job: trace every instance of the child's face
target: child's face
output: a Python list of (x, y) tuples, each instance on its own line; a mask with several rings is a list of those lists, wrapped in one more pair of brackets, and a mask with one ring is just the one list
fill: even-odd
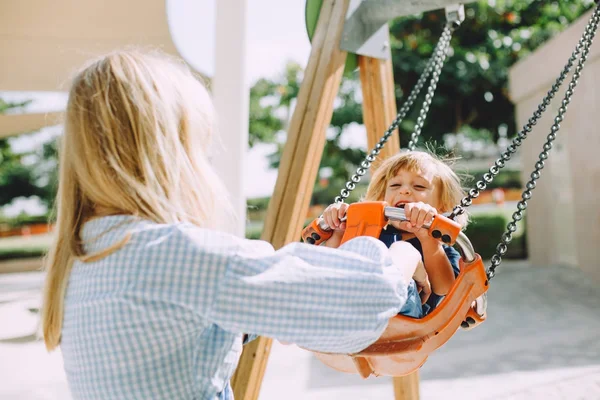
[(426, 203), (439, 210), (439, 190), (435, 181), (435, 176), (434, 172), (430, 170), (410, 171), (402, 169), (393, 177), (387, 183), (384, 201), (391, 206), (399, 207), (402, 204), (420, 202)]

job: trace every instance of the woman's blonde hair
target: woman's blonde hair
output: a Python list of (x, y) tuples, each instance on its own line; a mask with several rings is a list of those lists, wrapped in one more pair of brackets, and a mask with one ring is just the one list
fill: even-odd
[(85, 256), (80, 236), (82, 225), (91, 218), (113, 214), (133, 215), (159, 223), (187, 222), (204, 227), (215, 227), (219, 221), (219, 211), (231, 212), (225, 189), (209, 164), (207, 149), (216, 122), (211, 100), (207, 91), (185, 64), (160, 53), (146, 53), (134, 50), (115, 52), (95, 60), (76, 75), (70, 90), (61, 142), (55, 236), (46, 261), (47, 274), (42, 311), (44, 341), (50, 351), (60, 344), (66, 287), (74, 260)]
[[(392, 178), (397, 175), (399, 171), (404, 170), (413, 172), (418, 171), (433, 171), (439, 195), (438, 202), (440, 209), (437, 211), (443, 213), (451, 212), (455, 205), (459, 204), (461, 200), (466, 194), (461, 185), (461, 181), (459, 177), (453, 170), (448, 163), (428, 152), (422, 151), (403, 151), (395, 155), (384, 160), (373, 174), (365, 195), (364, 200), (371, 201), (384, 201), (388, 181)], [(457, 220), (464, 228), (468, 221), (468, 217), (466, 213), (457, 217)]]

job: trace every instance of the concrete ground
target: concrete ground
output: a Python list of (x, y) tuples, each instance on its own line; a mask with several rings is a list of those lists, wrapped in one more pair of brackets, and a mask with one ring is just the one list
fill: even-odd
[[(460, 331), (442, 348), (432, 355), (420, 371), (422, 400), (444, 399), (477, 400), (523, 399), (600, 400), (600, 283), (593, 282), (577, 270), (565, 267), (533, 267), (521, 262), (505, 262), (499, 268), (490, 286), (488, 316), (486, 323), (471, 332)], [(39, 272), (0, 275), (0, 399), (25, 399), (29, 400), (70, 399), (63, 374), (60, 353), (47, 354), (36, 336), (38, 322), (39, 292), (43, 277)], [(371, 378), (367, 380), (330, 370), (315, 359), (312, 355), (293, 346), (285, 346), (275, 343), (270, 358), (260, 396), (261, 400), (297, 399), (332, 400), (378, 400), (393, 399), (392, 383), (390, 378)]]

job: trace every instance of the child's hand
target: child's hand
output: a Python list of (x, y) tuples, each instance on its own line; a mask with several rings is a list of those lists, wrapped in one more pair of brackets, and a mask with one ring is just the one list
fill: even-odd
[(327, 207), (323, 213), (323, 219), (328, 226), (334, 230), (333, 234), (327, 241), (323, 242), (323, 246), (337, 248), (340, 244), (343, 238), (346, 227), (346, 222), (340, 220), (346, 215), (346, 211), (348, 208), (348, 204), (342, 203), (334, 203)]
[(404, 205), (404, 210), (407, 221), (401, 222), (398, 228), (407, 232), (414, 233), (417, 238), (428, 237), (426, 230), (422, 229), (423, 225), (430, 224), (433, 220), (434, 216), (438, 214), (437, 210), (430, 205), (422, 202), (415, 203), (408, 203)]
[(328, 206), (324, 211), (322, 215), (325, 222), (329, 227), (335, 230), (346, 230), (346, 222), (341, 220), (346, 214), (349, 205), (345, 203), (335, 203)]

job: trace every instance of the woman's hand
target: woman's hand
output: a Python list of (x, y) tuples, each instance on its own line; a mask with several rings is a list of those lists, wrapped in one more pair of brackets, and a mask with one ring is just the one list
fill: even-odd
[(431, 293), (431, 287), (426, 270), (425, 269), (422, 260), (421, 255), (409, 242), (399, 241), (394, 243), (389, 247), (390, 254), (395, 265), (401, 270), (414, 279), (418, 287), (422, 302), (425, 302), (429, 297)]
[(415, 280), (417, 287), (419, 291), (422, 303), (425, 303), (429, 297), (432, 291), (428, 276), (422, 261), (421, 255), (409, 242), (399, 241), (392, 244), (389, 250), (395, 265), (405, 272)]
[(432, 293), (431, 284), (429, 280), (428, 275), (422, 262), (420, 262), (416, 269), (413, 275), (413, 279), (414, 279), (423, 305), (426, 302)]

